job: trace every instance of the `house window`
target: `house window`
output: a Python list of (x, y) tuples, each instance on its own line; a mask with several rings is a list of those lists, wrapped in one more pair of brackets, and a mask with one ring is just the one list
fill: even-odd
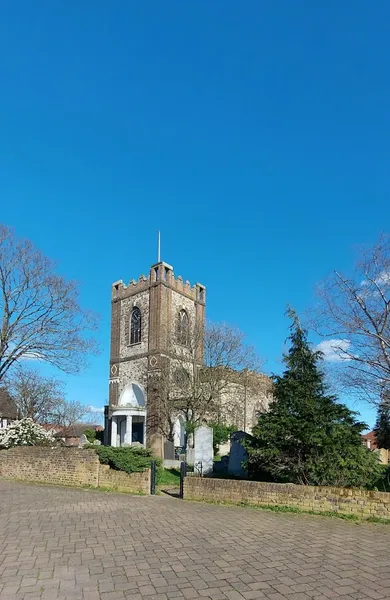
[(139, 307), (134, 307), (131, 315), (130, 328), (130, 344), (135, 344), (141, 342), (141, 313)]
[(177, 329), (177, 343), (184, 345), (188, 345), (189, 339), (189, 318), (187, 313), (184, 309), (179, 312), (178, 316)]

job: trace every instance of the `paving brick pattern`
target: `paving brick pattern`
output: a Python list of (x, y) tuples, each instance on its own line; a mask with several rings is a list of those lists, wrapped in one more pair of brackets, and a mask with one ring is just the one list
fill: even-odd
[(359, 525), (334, 519), (288, 514), (277, 514), (248, 508), (226, 507), (186, 502), (166, 497), (140, 497), (88, 490), (39, 486), (0, 481), (0, 600), (143, 600), (211, 598), (217, 600), (265, 599), (272, 600), (326, 600), (337, 598), (344, 600), (390, 600), (390, 526), (367, 524)]

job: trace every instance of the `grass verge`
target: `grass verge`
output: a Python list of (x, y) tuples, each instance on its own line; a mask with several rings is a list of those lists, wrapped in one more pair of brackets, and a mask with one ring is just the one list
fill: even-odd
[(359, 524), (368, 523), (390, 525), (390, 519), (372, 516), (364, 517), (350, 513), (346, 514), (335, 511), (326, 511), (324, 512), (312, 510), (305, 510), (295, 507), (272, 505), (256, 505), (245, 502), (234, 503), (230, 502), (203, 500), (193, 500), (189, 499), (188, 501), (199, 502), (203, 502), (209, 504), (236, 507), (241, 507), (279, 513), (286, 513), (329, 518), (335, 518)]

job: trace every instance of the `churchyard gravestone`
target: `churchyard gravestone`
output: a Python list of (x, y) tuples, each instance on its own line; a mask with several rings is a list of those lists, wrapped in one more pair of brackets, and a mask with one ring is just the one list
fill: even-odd
[(186, 457), (186, 461), (189, 465), (193, 465), (194, 463), (194, 457), (195, 453), (194, 448), (193, 446), (187, 446)]
[(164, 459), (173, 460), (175, 459), (175, 454), (174, 443), (168, 440), (165, 440), (164, 445)]
[(228, 474), (238, 477), (247, 477), (248, 475), (247, 470), (243, 467), (242, 463), (247, 460), (248, 456), (246, 449), (243, 444), (245, 440), (251, 437), (246, 433), (242, 431), (236, 431), (231, 434), (230, 438), (231, 444), (228, 467)]
[(80, 436), (79, 443), (79, 447), (83, 447), (84, 445), (88, 443), (88, 440), (85, 434), (83, 434)]
[(213, 472), (213, 430), (205, 424), (195, 429), (194, 438), (194, 466), (200, 463), (202, 464), (202, 474), (207, 475)]
[(222, 456), (220, 461), (214, 462), (213, 467), (213, 472), (217, 474), (227, 474), (228, 471), (229, 457), (227, 454), (226, 456)]

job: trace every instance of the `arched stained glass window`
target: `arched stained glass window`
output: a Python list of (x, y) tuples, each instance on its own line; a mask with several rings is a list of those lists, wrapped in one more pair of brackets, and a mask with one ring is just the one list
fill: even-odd
[(130, 325), (130, 344), (135, 344), (141, 342), (141, 312), (138, 307), (134, 307), (132, 311)]
[(189, 318), (187, 312), (183, 309), (178, 313), (177, 332), (177, 343), (184, 345), (188, 345), (189, 339)]

